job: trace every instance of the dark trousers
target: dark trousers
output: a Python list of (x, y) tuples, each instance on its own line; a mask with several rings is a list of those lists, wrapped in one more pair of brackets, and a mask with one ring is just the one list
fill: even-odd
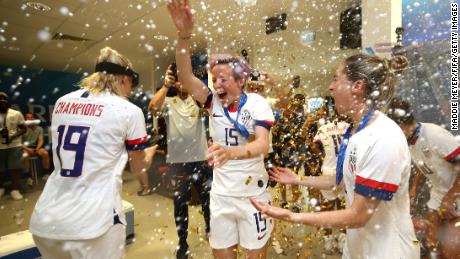
[(12, 184), (11, 189), (14, 190), (20, 190), (21, 182), (20, 173), (22, 169), (23, 163), (23, 147), (13, 147), (15, 148), (0, 149), (0, 188), (3, 188), (5, 180), (5, 175), (7, 171), (9, 172), (11, 179)]
[(175, 180), (174, 195), (174, 212), (176, 227), (179, 238), (179, 244), (182, 246), (187, 246), (186, 239), (187, 239), (188, 223), (188, 206), (191, 196), (191, 189), (193, 184), (200, 197), (202, 205), (202, 209), (206, 226), (206, 232), (209, 232), (210, 228), (209, 226), (210, 216), (209, 203), (210, 199), (209, 192), (211, 187), (212, 175), (212, 169), (207, 165), (206, 161), (199, 161), (201, 162), (179, 163), (171, 164), (171, 168), (170, 172), (174, 175), (173, 179)]

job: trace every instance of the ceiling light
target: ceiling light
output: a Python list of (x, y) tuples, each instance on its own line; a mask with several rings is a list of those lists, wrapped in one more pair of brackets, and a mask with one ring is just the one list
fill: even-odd
[(316, 32), (310, 31), (302, 31), (300, 35), (301, 43), (305, 45), (308, 45), (315, 41), (316, 37)]
[(167, 36), (163, 35), (154, 35), (153, 38), (157, 40), (168, 40), (169, 38)]
[(235, 0), (242, 8), (249, 7), (256, 5), (257, 1), (258, 0)]
[(42, 3), (38, 2), (28, 2), (26, 3), (27, 7), (32, 8), (32, 9), (44, 12), (47, 12), (51, 10), (51, 7)]

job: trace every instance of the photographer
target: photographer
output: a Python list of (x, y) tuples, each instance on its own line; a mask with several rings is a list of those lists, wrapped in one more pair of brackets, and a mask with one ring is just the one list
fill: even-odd
[(26, 132), (26, 128), (24, 124), (24, 118), (21, 112), (9, 108), (10, 106), (7, 93), (0, 92), (0, 135), (1, 139), (0, 144), (0, 198), (5, 192), (3, 186), (5, 174), (7, 170), (10, 172), (12, 181), (12, 186), (10, 194), (14, 200), (19, 200), (23, 198), (19, 190), (20, 188), (20, 171), (23, 165), (22, 162), (23, 158), (22, 151), (22, 144), (20, 136), (21, 136)]
[[(179, 242), (176, 257), (179, 259), (188, 258), (189, 251), (187, 242), (188, 216), (188, 206), (191, 196), (191, 188), (193, 184), (200, 197), (202, 203), (202, 207), (206, 228), (206, 234), (210, 232), (209, 222), (210, 218), (209, 203), (209, 192), (211, 184), (211, 168), (207, 165), (206, 158), (207, 145), (205, 131), (204, 118), (201, 114), (200, 108), (183, 86), (177, 80), (177, 71), (174, 63), (167, 68), (164, 84), (156, 93), (153, 97), (149, 106), (149, 110), (153, 111), (156, 116), (160, 115), (165, 117), (167, 132), (167, 153), (166, 162), (170, 165), (171, 171), (174, 175), (175, 184), (174, 189), (174, 213)], [(174, 90), (178, 94), (172, 97)]]

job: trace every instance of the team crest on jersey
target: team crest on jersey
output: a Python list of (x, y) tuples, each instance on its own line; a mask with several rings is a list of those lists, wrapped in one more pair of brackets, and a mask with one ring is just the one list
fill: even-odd
[(422, 161), (419, 161), (418, 163), (418, 167), (422, 173), (424, 173), (428, 175), (433, 174), (433, 172), (427, 165), (427, 164)]
[(243, 110), (241, 113), (240, 117), (241, 123), (247, 127), (248, 125), (249, 127), (249, 123), (252, 118), (248, 110)]
[(431, 159), (432, 155), (430, 149), (426, 147), (425, 146), (422, 150), (423, 154), (426, 158)]
[(349, 167), (350, 171), (354, 174), (356, 173), (357, 161), (357, 152), (356, 147), (353, 147), (353, 148), (350, 153), (349, 158)]

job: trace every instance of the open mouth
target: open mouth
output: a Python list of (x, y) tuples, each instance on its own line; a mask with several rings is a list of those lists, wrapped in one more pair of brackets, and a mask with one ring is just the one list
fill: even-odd
[(219, 98), (220, 99), (224, 99), (227, 95), (227, 94), (224, 90), (218, 89), (217, 88), (216, 92)]
[(218, 94), (219, 99), (223, 99), (228, 95), (225, 93), (220, 93), (222, 94)]

